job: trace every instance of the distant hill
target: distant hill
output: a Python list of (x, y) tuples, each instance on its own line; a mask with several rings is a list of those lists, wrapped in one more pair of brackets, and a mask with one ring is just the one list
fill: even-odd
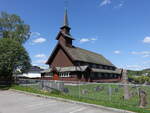
[(150, 68), (146, 69), (144, 69), (139, 71), (131, 70), (126, 70), (128, 71), (128, 75), (138, 76), (147, 75), (145, 76), (149, 75), (150, 77)]
[(146, 69), (145, 69), (142, 71), (150, 72), (150, 68)]

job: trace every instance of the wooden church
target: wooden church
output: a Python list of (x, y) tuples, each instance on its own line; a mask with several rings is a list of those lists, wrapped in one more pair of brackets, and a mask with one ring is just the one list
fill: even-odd
[(96, 82), (116, 82), (120, 81), (122, 76), (121, 71), (122, 70), (117, 69), (112, 63), (103, 56), (100, 54), (96, 53), (77, 47), (73, 45), (73, 40), (75, 40), (70, 33), (71, 28), (69, 26), (68, 21), (67, 10), (65, 11), (64, 20), (64, 25), (61, 27), (59, 32), (57, 36), (56, 35), (56, 40), (58, 40), (57, 44), (54, 49), (47, 61), (48, 62), (45, 63), (49, 65), (49, 69), (42, 72), (42, 79), (59, 80), (72, 81), (76, 81), (81, 80), (79, 81)]

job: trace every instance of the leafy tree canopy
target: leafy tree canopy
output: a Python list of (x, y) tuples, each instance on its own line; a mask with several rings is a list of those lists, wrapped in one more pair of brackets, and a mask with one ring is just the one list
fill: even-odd
[(29, 25), (25, 24), (23, 20), (20, 20), (22, 19), (18, 16), (14, 14), (9, 14), (5, 12), (1, 12), (0, 15), (0, 37), (3, 38), (9, 38), (14, 39), (20, 43), (24, 43), (30, 36), (30, 29)]
[(11, 78), (14, 71), (15, 72), (17, 70), (21, 71), (23, 74), (23, 72), (27, 72), (27, 71), (30, 67), (30, 59), (28, 54), (24, 47), (18, 42), (12, 39), (8, 38), (1, 38), (0, 41), (0, 78), (2, 77), (6, 77)]

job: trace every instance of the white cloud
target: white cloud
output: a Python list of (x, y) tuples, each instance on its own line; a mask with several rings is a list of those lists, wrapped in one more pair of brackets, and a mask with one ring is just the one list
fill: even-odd
[(124, 68), (134, 70), (139, 70), (143, 69), (143, 66), (137, 65), (128, 65)]
[(40, 60), (42, 59), (34, 61), (33, 65), (34, 64), (45, 64), (46, 62), (46, 60), (42, 60), (44, 59)]
[(148, 36), (144, 38), (143, 43), (147, 43), (150, 44), (150, 36)]
[(150, 54), (145, 55), (143, 56), (144, 58), (149, 57), (150, 57)]
[(145, 58), (148, 57), (150, 57), (150, 51), (146, 51), (136, 52), (134, 51), (130, 53), (133, 55), (140, 55)]
[(101, 1), (100, 6), (108, 5), (111, 4), (111, 0), (102, 0), (102, 3)]
[(98, 39), (94, 38), (91, 38), (92, 41), (96, 41)]
[(81, 44), (82, 43), (91, 41), (87, 38), (84, 38), (80, 39)]
[(145, 69), (150, 67), (150, 64), (146, 63), (143, 62), (143, 63), (132, 65), (127, 65), (123, 66), (125, 70), (126, 69), (135, 70), (140, 70)]
[(38, 38), (32, 41), (34, 43), (42, 43), (46, 41), (46, 39), (42, 37)]
[(150, 61), (146, 61), (144, 62), (142, 63), (144, 64), (150, 64)]
[(30, 45), (34, 45), (38, 43), (42, 43), (46, 41), (46, 39), (40, 36), (42, 35), (38, 32), (31, 32), (31, 35), (30, 35), (32, 39), (31, 42), (29, 42)]
[(45, 58), (47, 56), (44, 54), (38, 54), (34, 56), (37, 58)]
[(41, 35), (39, 32), (31, 32), (31, 37), (37, 37)]
[(145, 51), (137, 52), (133, 51), (132, 53), (131, 51), (131, 54), (136, 55), (150, 55), (150, 51)]
[(81, 43), (92, 42), (98, 40), (95, 38), (82, 38), (78, 41)]
[(122, 52), (118, 50), (116, 50), (115, 49), (114, 54), (120, 54)]
[(141, 64), (137, 65), (128, 65), (127, 64), (126, 69), (136, 70), (140, 70), (145, 69), (150, 67), (150, 65), (148, 64)]
[(121, 8), (124, 4), (123, 0), (122, 2), (115, 6), (113, 7), (116, 8)]
[(129, 64), (131, 65), (125, 64), (127, 65), (121, 66), (125, 69), (136, 70), (140, 70), (150, 68), (150, 60), (146, 61), (144, 61), (137, 64)]
[(120, 54), (122, 52), (118, 50), (116, 50), (115, 49), (114, 54)]

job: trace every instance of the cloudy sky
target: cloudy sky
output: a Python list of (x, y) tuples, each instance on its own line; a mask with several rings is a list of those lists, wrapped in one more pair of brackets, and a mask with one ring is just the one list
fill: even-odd
[[(123, 68), (133, 69), (137, 69), (150, 68), (150, 6), (150, 0), (68, 0), (68, 7), (69, 23), (71, 28), (71, 35), (75, 38), (74, 45), (102, 54), (114, 64), (118, 67)], [(44, 67), (47, 66), (43, 63), (45, 63), (57, 42), (55, 38), (59, 30), (63, 23), (64, 7), (64, 0), (0, 0), (0, 11), (6, 11), (9, 13), (14, 13), (21, 16), (25, 23), (30, 25), (31, 29), (31, 36), (29, 40), (24, 45), (29, 53), (32, 60), (32, 64)]]

